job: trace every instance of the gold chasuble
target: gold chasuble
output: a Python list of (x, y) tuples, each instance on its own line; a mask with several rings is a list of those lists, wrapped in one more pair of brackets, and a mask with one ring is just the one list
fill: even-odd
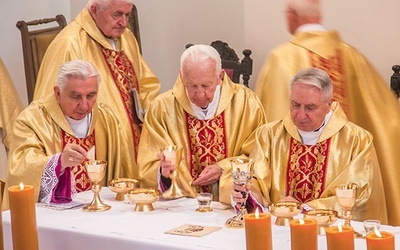
[[(212, 119), (204, 121), (185, 113), (186, 117), (188, 136), (189, 166), (191, 175), (193, 180), (197, 179), (204, 168), (227, 158), (227, 143), (225, 134), (226, 130), (224, 115), (224, 111), (221, 114)], [(211, 186), (196, 186), (197, 192), (212, 192), (212, 187)]]
[[(75, 138), (74, 134), (57, 101), (54, 94), (49, 94), (46, 98), (32, 102), (16, 119), (11, 142), (10, 156), (8, 161), (7, 186), (17, 185), (21, 182), (34, 186), (35, 196), (35, 201), (38, 201), (39, 193), (41, 189), (42, 176), (47, 165), (52, 161), (57, 160), (57, 154), (62, 153), (63, 149), (67, 143), (75, 143), (80, 145), (87, 150), (95, 145), (95, 158), (99, 160), (106, 160), (108, 163), (105, 177), (100, 184), (105, 186), (109, 180), (122, 176), (127, 172), (127, 168), (131, 166), (122, 155), (119, 145), (123, 142), (120, 136), (119, 122), (110, 108), (102, 103), (98, 103), (93, 106), (91, 121), (87, 137), (81, 139)], [(87, 178), (85, 169), (81, 164), (72, 168), (74, 178), (77, 191), (84, 191), (90, 188)], [(3, 204), (3, 209), (8, 209), (8, 195), (6, 191)]]
[(161, 149), (169, 145), (175, 145), (183, 147), (182, 160), (177, 168), (178, 174), (177, 182), (180, 187), (190, 193), (190, 197), (195, 197), (198, 191), (208, 191), (212, 188), (208, 186), (200, 187), (190, 185), (198, 177), (202, 170), (211, 164), (216, 164), (224, 170), (218, 183), (218, 190), (213, 190), (214, 195), (221, 201), (230, 204), (230, 198), (232, 183), (230, 157), (244, 155), (248, 156), (252, 148), (256, 129), (266, 122), (261, 104), (253, 91), (242, 85), (233, 83), (225, 73), (221, 86), (221, 93), (216, 113), (214, 117), (208, 120), (198, 120), (192, 110), (183, 84), (179, 76), (172, 89), (157, 97), (151, 105), (145, 116), (139, 147), (138, 161), (141, 184), (144, 187), (158, 188), (157, 174), (160, 169), (157, 155)]
[(400, 225), (400, 200), (397, 193), (400, 188), (400, 168), (400, 158), (397, 151), (400, 146), (400, 130), (398, 126), (400, 122), (400, 106), (387, 84), (363, 55), (355, 48), (341, 41), (339, 34), (335, 31), (297, 32), (290, 42), (281, 45), (271, 52), (260, 73), (256, 86), (256, 92), (263, 104), (268, 121), (283, 119), (289, 110), (289, 81), (301, 68), (314, 67), (323, 69), (330, 75), (334, 87), (333, 98), (341, 104), (349, 120), (369, 131), (373, 136), (383, 180), (387, 205), (389, 224), (394, 225)]
[(128, 29), (116, 40), (116, 51), (112, 46), (109, 41), (98, 28), (85, 7), (57, 36), (47, 50), (39, 71), (35, 89), (34, 98), (36, 100), (52, 93), (59, 67), (66, 62), (75, 59), (82, 59), (91, 62), (99, 72), (101, 79), (99, 86), (98, 101), (109, 106), (118, 118), (120, 125), (120, 132), (123, 139), (119, 145), (125, 157), (130, 164), (129, 168), (120, 177), (138, 178), (138, 171), (136, 161), (137, 151), (140, 135), (139, 121), (136, 120), (135, 109), (132, 94), (134, 88), (138, 93), (138, 98), (143, 109), (147, 109), (150, 103), (159, 93), (160, 85), (158, 80), (145, 61), (140, 53), (138, 45), (132, 32)]
[[(90, 189), (91, 187), (90, 179), (89, 178), (85, 167), (83, 163), (83, 162), (80, 164), (72, 167), (71, 172), (74, 177), (74, 186), (77, 192), (82, 192)], [(84, 138), (76, 138), (64, 132), (66, 131), (61, 131), (62, 137), (62, 146), (63, 150), (64, 148), (67, 144), (75, 144), (79, 145), (83, 148), (84, 148), (86, 152), (94, 146), (95, 146), (95, 140), (94, 131), (88, 136)]]
[(329, 147), (331, 139), (328, 139), (315, 145), (305, 145), (291, 138), (289, 147), (290, 149), (289, 153), (290, 157), (288, 158), (286, 182), (286, 196), (290, 196), (304, 203), (314, 200), (319, 198), (322, 192), (325, 188), (325, 181), (328, 161)]
[(372, 136), (368, 131), (348, 121), (343, 110), (337, 102), (333, 102), (332, 107), (333, 112), (332, 116), (326, 125), (316, 144), (312, 146), (302, 144), (300, 135), (289, 114), (282, 120), (271, 122), (258, 129), (251, 157), (255, 160), (255, 171), (254, 175), (258, 181), (253, 181), (252, 186), (253, 193), (260, 194), (269, 201), (276, 202), (290, 194), (315, 209), (333, 209), (337, 211), (343, 211), (336, 200), (334, 188), (339, 185), (349, 183), (355, 183), (359, 185), (356, 202), (353, 211), (353, 219), (360, 221), (367, 219), (379, 219), (382, 223), (387, 223), (387, 216), (385, 198), (383, 194), (383, 184)]

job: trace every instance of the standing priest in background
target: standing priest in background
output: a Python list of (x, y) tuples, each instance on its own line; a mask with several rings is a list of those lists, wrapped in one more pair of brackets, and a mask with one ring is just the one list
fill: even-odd
[(302, 68), (314, 67), (324, 69), (330, 76), (334, 86), (333, 99), (339, 102), (350, 121), (362, 127), (372, 133), (384, 184), (388, 213), (388, 220), (390, 225), (400, 225), (400, 199), (398, 199), (398, 190), (400, 190), (400, 158), (397, 151), (400, 147), (400, 106), (388, 86), (370, 63), (357, 49), (342, 41), (337, 31), (325, 29), (321, 24), (321, 8), (319, 0), (287, 0), (286, 15), (288, 29), (293, 36), (290, 41), (281, 45), (272, 51), (260, 72), (255, 91), (263, 104), (268, 121), (271, 121), (284, 118), (289, 109), (289, 83), (291, 76), (295, 75)]
[[(90, 0), (86, 8), (81, 11), (70, 24), (61, 31), (50, 45), (41, 64), (34, 95), (34, 99), (42, 98), (52, 91), (53, 83), (59, 67), (65, 62), (74, 59), (81, 59), (91, 62), (99, 72), (103, 83), (100, 87), (99, 99), (110, 107), (117, 116), (121, 123), (121, 133), (125, 140), (129, 142), (128, 147), (122, 149), (126, 157), (130, 157), (131, 167), (127, 177), (137, 178), (136, 158), (141, 129), (139, 117), (143, 115), (144, 110), (148, 108), (149, 103), (158, 95), (160, 87), (158, 80), (143, 59), (134, 35), (127, 27), (128, 20), (133, 6), (132, 0)], [(143, 110), (135, 109), (135, 102), (139, 102)]]

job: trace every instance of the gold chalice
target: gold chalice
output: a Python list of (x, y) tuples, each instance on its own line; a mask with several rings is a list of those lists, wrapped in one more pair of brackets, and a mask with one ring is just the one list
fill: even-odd
[(92, 212), (95, 211), (104, 211), (108, 210), (112, 207), (108, 205), (103, 203), (100, 198), (99, 194), (101, 189), (100, 181), (104, 178), (106, 172), (107, 162), (108, 161), (100, 160), (87, 160), (85, 163), (85, 167), (89, 178), (92, 184), (92, 190), (94, 194), (94, 195), (93, 199), (91, 203), (83, 207), (83, 210)]
[(344, 208), (341, 218), (345, 219), (345, 221), (344, 225), (346, 226), (350, 226), (350, 221), (353, 215), (351, 210), (355, 203), (356, 199), (356, 193), (358, 188), (357, 184), (352, 183), (350, 184), (345, 184), (338, 186), (334, 188), (337, 200), (340, 206)]
[(290, 221), (294, 219), (292, 218), (297, 215), (301, 212), (301, 204), (297, 202), (293, 201), (283, 201), (279, 202), (273, 203), (269, 206), (269, 210), (272, 215), (277, 217), (275, 223), (276, 225), (281, 226), (289, 226)]
[[(234, 182), (234, 184), (239, 185), (246, 186), (250, 184), (251, 182), (254, 170), (253, 171), (253, 166), (254, 160), (247, 158), (235, 158), (231, 160), (232, 171), (232, 175)], [(238, 213), (233, 217), (226, 221), (225, 225), (230, 228), (239, 228), (244, 227), (244, 217), (247, 213), (247, 210), (245, 206), (247, 202), (243, 202)], [(242, 192), (243, 197), (247, 199), (247, 192)]]
[(304, 217), (313, 219), (317, 221), (318, 230), (318, 234), (323, 235), (325, 235), (325, 228), (329, 227), (329, 226), (337, 221), (338, 216), (338, 212), (334, 210), (326, 209), (315, 209), (317, 210), (312, 210), (305, 212)]
[(135, 179), (125, 178), (116, 178), (118, 179), (113, 179), (108, 182), (108, 185), (109, 189), (117, 194), (115, 199), (119, 201), (123, 201), (125, 199), (125, 195), (127, 192), (136, 188), (139, 188), (139, 181)]
[[(170, 175), (171, 183), (171, 184), (170, 188), (161, 194), (162, 199), (175, 199), (187, 196), (190, 195), (185, 191), (183, 190), (179, 187), (177, 182), (178, 172), (176, 168)], [(160, 150), (164, 155), (166, 161), (170, 161), (171, 165), (175, 165), (177, 169), (181, 160), (182, 154), (182, 147), (174, 146), (168, 146)]]
[(159, 192), (157, 189), (147, 188), (137, 188), (139, 189), (134, 189), (130, 191), (128, 191), (128, 197), (131, 202), (136, 204), (134, 211), (143, 212), (153, 211), (154, 209), (152, 205), (152, 203), (153, 203), (159, 199)]

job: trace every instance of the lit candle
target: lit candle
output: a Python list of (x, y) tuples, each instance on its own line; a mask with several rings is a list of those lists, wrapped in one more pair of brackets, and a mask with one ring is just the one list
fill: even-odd
[(245, 226), (246, 244), (247, 250), (257, 250), (261, 249), (266, 250), (272, 250), (272, 244), (271, 221), (271, 215), (263, 213), (259, 213), (257, 208), (255, 212), (250, 214), (245, 215)]
[(36, 223), (35, 203), (34, 196), (34, 190), (33, 186), (25, 185), (20, 182), (20, 185), (12, 186), (8, 188), (10, 207), (11, 222), (13, 243), (13, 249), (16, 250), (38, 250), (38, 237)]
[(302, 219), (290, 220), (291, 243), (291, 250), (317, 250), (317, 222), (313, 219), (309, 219), (306, 218)]
[(375, 231), (370, 233), (366, 235), (367, 250), (394, 250), (395, 248), (395, 242), (394, 235), (391, 233), (382, 231), (378, 231), (376, 227), (374, 230)]
[(354, 250), (354, 231), (352, 227), (347, 226), (343, 226), (343, 228), (340, 223), (338, 226), (331, 227), (325, 228), (327, 240), (327, 249), (330, 250), (334, 250), (338, 249), (343, 250)]

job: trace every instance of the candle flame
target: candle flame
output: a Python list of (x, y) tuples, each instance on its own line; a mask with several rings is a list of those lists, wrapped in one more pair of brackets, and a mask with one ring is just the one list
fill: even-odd
[(24, 189), (24, 185), (21, 181), (19, 184), (20, 189), (23, 190)]
[(340, 222), (338, 224), (338, 231), (340, 232), (344, 231), (342, 229), (342, 226)]
[(379, 231), (377, 227), (375, 225), (374, 229), (374, 233), (380, 238), (382, 238), (382, 235)]
[(255, 218), (258, 219), (259, 217), (259, 212), (257, 207), (255, 213)]
[(300, 224), (303, 225), (305, 224), (305, 221), (304, 220), (300, 218), (299, 221)]

